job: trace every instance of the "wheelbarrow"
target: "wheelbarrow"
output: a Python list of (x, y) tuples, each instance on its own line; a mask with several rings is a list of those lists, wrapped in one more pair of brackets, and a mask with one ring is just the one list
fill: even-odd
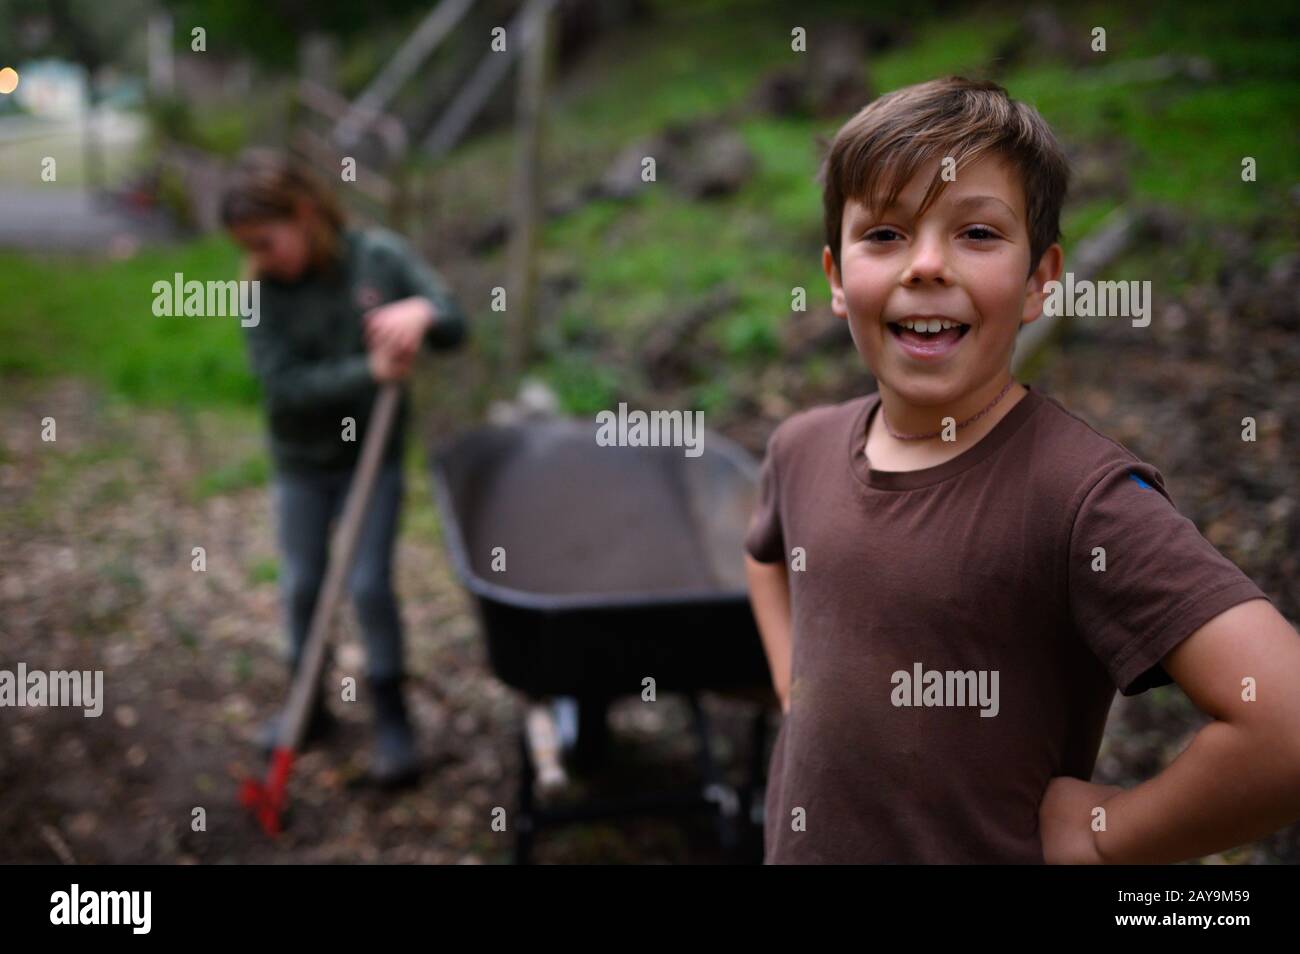
[[(717, 767), (701, 692), (727, 692), (774, 703), (769, 672), (746, 593), (742, 545), (755, 495), (757, 466), (746, 451), (719, 435), (705, 431), (702, 455), (688, 458), (680, 447), (599, 446), (594, 423), (547, 417), (514, 425), (476, 429), (441, 447), (433, 456), (433, 488), (454, 571), (474, 599), (494, 674), (531, 700), (518, 738), (522, 760), (518, 810), (514, 820), (516, 861), (528, 861), (534, 833), (546, 826), (644, 813), (671, 814), (707, 810), (715, 813), (724, 848), (737, 848), (761, 786), (768, 705), (760, 703), (753, 723), (749, 780), (739, 791), (725, 783)], [(701, 779), (689, 793), (654, 793), (631, 804), (590, 803), (560, 811), (539, 806), (534, 789), (564, 784), (567, 763), (587, 771), (600, 766), (607, 741), (606, 711), (614, 699), (643, 693), (652, 679), (655, 693), (684, 693), (691, 708)]]

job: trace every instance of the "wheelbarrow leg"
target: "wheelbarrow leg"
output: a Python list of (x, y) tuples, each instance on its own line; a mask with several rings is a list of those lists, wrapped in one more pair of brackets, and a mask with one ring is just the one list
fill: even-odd
[(739, 798), (734, 788), (723, 781), (713, 756), (710, 721), (697, 693), (691, 692), (687, 696), (699, 745), (698, 752), (699, 769), (703, 780), (703, 797), (717, 807), (716, 826), (720, 844), (724, 852), (729, 854), (735, 851), (737, 840), (736, 824), (739, 813)]
[(514, 863), (518, 865), (529, 865), (531, 861), (535, 825), (534, 808), (534, 786), (536, 774), (525, 726), (521, 726), (518, 737), (520, 758), (518, 805), (515, 821)]
[(572, 756), (574, 767), (580, 771), (590, 771), (604, 764), (608, 752), (609, 738), (608, 715), (610, 699), (598, 696), (584, 695), (577, 699), (578, 723), (577, 737)]
[(744, 826), (742, 849), (747, 856), (746, 861), (755, 858), (760, 864), (763, 856), (763, 804), (759, 794), (765, 792), (766, 765), (765, 760), (768, 729), (768, 706), (759, 703), (751, 727), (751, 755), (749, 775), (743, 795), (741, 807)]

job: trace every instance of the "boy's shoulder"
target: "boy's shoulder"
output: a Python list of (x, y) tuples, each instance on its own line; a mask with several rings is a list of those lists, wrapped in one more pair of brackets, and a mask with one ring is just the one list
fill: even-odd
[(871, 406), (879, 399), (877, 391), (866, 395), (834, 404), (819, 405), (797, 411), (777, 425), (769, 438), (768, 453), (778, 455), (807, 451), (830, 444), (847, 446), (855, 419), (861, 418), (864, 422)]
[(368, 226), (364, 228), (353, 228), (347, 233), (350, 250), (350, 269), (351, 281), (359, 290), (360, 299), (369, 303), (367, 307), (379, 302), (371, 300), (377, 291), (384, 299), (408, 294), (413, 271), (418, 269), (420, 260), (407, 239), (400, 234), (379, 226)]
[(1037, 391), (1030, 391), (1038, 400), (1036, 411), (1025, 421), (1030, 429), (1026, 436), (1035, 463), (1041, 463), (1043, 472), (1054, 476), (1054, 482), (1062, 492), (1075, 497), (1092, 489), (1106, 476), (1118, 470), (1126, 471), (1168, 496), (1162, 476), (1156, 468), (1145, 462), (1120, 442), (1105, 434), (1050, 395)]
[(378, 256), (388, 258), (409, 255), (409, 246), (405, 238), (389, 229), (379, 226), (367, 226), (363, 228), (350, 228), (347, 234), (357, 251), (366, 256)]
[[(1158, 471), (1116, 440), (1104, 434), (1053, 397), (1031, 386), (1022, 401), (1028, 405), (1008, 423), (1013, 430), (1000, 448), (1031, 468), (1023, 477), (1043, 492), (1057, 492), (1063, 497), (1077, 497), (1116, 469), (1128, 469), (1164, 493), (1163, 479)], [(788, 460), (826, 461), (830, 455), (848, 455), (859, 425), (865, 428), (867, 417), (879, 399), (879, 392), (875, 392), (834, 404), (820, 405), (796, 412), (778, 425), (769, 439), (768, 452), (781, 468)]]

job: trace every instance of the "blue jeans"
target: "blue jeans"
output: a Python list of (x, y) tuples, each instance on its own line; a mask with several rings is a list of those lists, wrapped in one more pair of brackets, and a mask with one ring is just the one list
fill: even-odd
[[(341, 513), (353, 471), (309, 473), (278, 471), (273, 486), (277, 516), (279, 545), (282, 556), (281, 586), (286, 626), (290, 639), (288, 659), (295, 670), (306, 641), (313, 611), (324, 579), (333, 524)], [(348, 585), (366, 645), (368, 675), (373, 681), (400, 678), (403, 673), (403, 642), (401, 621), (392, 584), (393, 553), (404, 486), (400, 462), (385, 463), (379, 471), (369, 508), (358, 543)]]

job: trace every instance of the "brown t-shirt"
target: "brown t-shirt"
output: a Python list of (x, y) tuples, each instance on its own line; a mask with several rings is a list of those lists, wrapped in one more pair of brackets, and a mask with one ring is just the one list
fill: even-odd
[(1268, 597), (1176, 510), (1157, 471), (1032, 387), (982, 440), (943, 464), (910, 472), (874, 471), (863, 453), (868, 424), (880, 401), (877, 394), (794, 415), (771, 435), (746, 549), (758, 562), (786, 561), (790, 571), (793, 653), (790, 710), (783, 720), (770, 765), (765, 825), (766, 863), (1043, 863), (1037, 811), (1050, 777), (1090, 778), (1116, 687), (1128, 696), (1171, 681), (1159, 662), (1178, 643), (1216, 615), (1246, 600)]

